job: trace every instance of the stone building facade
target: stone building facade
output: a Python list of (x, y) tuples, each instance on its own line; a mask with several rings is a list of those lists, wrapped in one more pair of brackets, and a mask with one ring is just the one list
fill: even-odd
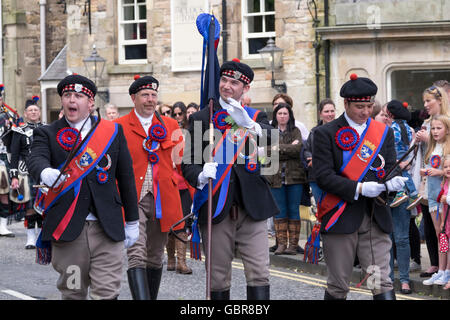
[[(195, 17), (202, 11), (212, 10), (226, 32), (226, 59), (238, 58), (252, 66), (255, 71), (255, 78), (249, 93), (253, 106), (270, 112), (272, 98), (278, 92), (270, 86), (271, 73), (265, 70), (258, 54), (249, 55), (243, 52), (243, 8), (249, 5), (253, 6), (250, 11), (274, 13), (269, 25), (271, 37), (275, 38), (277, 46), (284, 49), (283, 68), (275, 73), (275, 78), (286, 83), (287, 93), (293, 97), (295, 116), (312, 128), (315, 122), (315, 80), (312, 18), (304, 1), (280, 0), (255, 0), (252, 4), (235, 0), (226, 0), (226, 26), (222, 22), (222, 1), (197, 1), (197, 8), (192, 1), (180, 0), (46, 0), (47, 44), (47, 61), (49, 65), (62, 48), (67, 45), (66, 59), (67, 67), (71, 72), (87, 74), (82, 59), (90, 55), (94, 43), (100, 56), (106, 59), (106, 65), (102, 77), (96, 82), (102, 92), (108, 90), (109, 101), (119, 106), (122, 114), (126, 113), (132, 106), (128, 92), (128, 88), (135, 74), (145, 75), (150, 73), (161, 82), (160, 100), (170, 104), (178, 101), (199, 103), (200, 79), (200, 66), (187, 71), (174, 69), (172, 65), (174, 59), (172, 49), (177, 43), (173, 42), (177, 35), (172, 28), (176, 24), (174, 16), (184, 19), (191, 19), (190, 24), (195, 28)], [(34, 51), (23, 54), (33, 60), (33, 65), (25, 64), (30, 75), (27, 81), (15, 80), (17, 91), (13, 94), (17, 105), (22, 105), (24, 100), (20, 97), (39, 93), (39, 85), (36, 80), (41, 76), (39, 69), (39, 5), (37, 1), (25, 0), (16, 5), (14, 1), (3, 1), (4, 16), (8, 11), (21, 12), (21, 16), (29, 20), (25, 23), (3, 23), (8, 33), (13, 28), (22, 30), (23, 38), (17, 36), (13, 39), (16, 43), (25, 42), (25, 35), (33, 38)], [(121, 43), (123, 28), (121, 24), (126, 14), (124, 7), (131, 4), (140, 7), (145, 6), (146, 55), (144, 60), (137, 63), (123, 61)], [(54, 90), (49, 89), (48, 94), (48, 110), (49, 120), (53, 120), (59, 108)], [(14, 65), (23, 65), (23, 61), (17, 57), (17, 62), (4, 67), (5, 83), (14, 82)], [(5, 53), (5, 60), (14, 59), (14, 52), (25, 52), (11, 45), (5, 40), (5, 45), (9, 51)], [(201, 42), (198, 42), (199, 35), (194, 28), (191, 35), (197, 37), (194, 59), (201, 60)], [(261, 16), (245, 23), (252, 24), (257, 34), (261, 22)], [(221, 39), (218, 50), (219, 62), (223, 63), (223, 39)], [(108, 99), (97, 99), (97, 103), (100, 107)], [(189, 35), (183, 40), (190, 47)], [(90, 13), (85, 11), (89, 2)]]
[(332, 0), (329, 4), (329, 26), (321, 26), (317, 29), (323, 42), (330, 41), (330, 52), (329, 56), (330, 66), (329, 79), (331, 90), (331, 98), (338, 102), (338, 106), (342, 110), (343, 106), (342, 99), (339, 99), (339, 91), (342, 83), (348, 79), (351, 73), (356, 73), (362, 76), (367, 76), (374, 80), (379, 89), (377, 99), (383, 104), (393, 99), (398, 99), (409, 103), (411, 110), (423, 109), (422, 92), (436, 80), (445, 79), (450, 80), (450, 0), (395, 0), (391, 1), (379, 0), (362, 1)]
[[(221, 0), (27, 0), (21, 1), (3, 0), (2, 5), (2, 23), (4, 38), (3, 80), (7, 88), (6, 101), (20, 109), (27, 97), (40, 92), (39, 79), (42, 75), (40, 71), (39, 14), (39, 3), (45, 2), (46, 14), (46, 69), (50, 66), (62, 49), (66, 47), (64, 64), (59, 64), (58, 74), (63, 77), (62, 67), (80, 74), (88, 74), (82, 60), (91, 54), (93, 45), (106, 62), (103, 74), (95, 80), (101, 92), (96, 101), (99, 108), (108, 101), (119, 106), (121, 114), (127, 113), (133, 106), (127, 90), (135, 74), (152, 75), (160, 81), (160, 101), (172, 104), (177, 101), (199, 102), (202, 45), (201, 38), (195, 28), (195, 18), (199, 13), (212, 11), (221, 24), (222, 31), (218, 49), (219, 62), (239, 58), (254, 68), (255, 76), (249, 93), (253, 106), (271, 113), (271, 101), (277, 91), (271, 87), (271, 72), (265, 70), (257, 51), (270, 38), (274, 38), (277, 46), (283, 49), (283, 68), (275, 72), (275, 80), (286, 84), (287, 92), (294, 99), (294, 116), (311, 128), (317, 123), (317, 102), (328, 96), (336, 101), (339, 111), (344, 108), (338, 90), (352, 72), (371, 77), (378, 84), (379, 90), (377, 97), (382, 103), (392, 98), (409, 100), (415, 109), (420, 107), (420, 88), (434, 79), (441, 77), (449, 78), (449, 40), (450, 36), (449, 17), (450, 0), (365, 0), (307, 0)], [(47, 113), (49, 121), (54, 119), (60, 106), (54, 89), (44, 89), (47, 94)]]
[[(2, 71), (2, 80), (5, 86), (4, 98), (8, 105), (17, 109), (21, 115), (26, 101), (34, 95), (40, 95), (40, 84), (38, 80), (41, 74), (40, 24), (40, 10), (39, 1), (27, 1), (1, 0), (3, 48)], [(58, 3), (58, 1), (47, 1), (46, 38), (47, 36), (45, 61), (47, 66), (64, 46), (66, 41), (66, 22), (67, 16), (64, 12), (64, 4)]]

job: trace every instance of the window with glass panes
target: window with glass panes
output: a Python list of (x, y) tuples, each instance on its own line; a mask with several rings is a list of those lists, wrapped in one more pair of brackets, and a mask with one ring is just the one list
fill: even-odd
[(119, 4), (119, 12), (118, 16), (119, 26), (119, 63), (147, 63), (147, 33), (146, 0), (118, 0)]
[(411, 111), (423, 109), (423, 99), (422, 94), (425, 89), (433, 85), (434, 82), (438, 80), (450, 80), (450, 67), (443, 68), (429, 69), (430, 68), (423, 69), (411, 67), (410, 69), (391, 70), (388, 80), (388, 86), (390, 83), (390, 99), (394, 99), (408, 102)]
[(242, 8), (242, 35), (243, 39), (242, 44), (243, 53), (242, 54), (244, 58), (260, 57), (257, 50), (263, 48), (267, 43), (267, 39), (275, 37), (275, 0), (244, 0), (241, 2)]

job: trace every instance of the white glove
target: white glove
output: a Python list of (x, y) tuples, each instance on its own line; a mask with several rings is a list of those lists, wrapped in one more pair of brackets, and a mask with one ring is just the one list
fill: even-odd
[(450, 194), (447, 194), (446, 197), (446, 201), (447, 205), (449, 205), (450, 207)]
[(377, 182), (364, 182), (363, 181), (362, 186), (361, 194), (366, 197), (373, 198), (377, 197), (378, 195), (386, 189), (384, 185)]
[(407, 177), (397, 176), (395, 176), (395, 177), (385, 182), (389, 192), (396, 192), (400, 191), (404, 188), (405, 184), (405, 183), (408, 179)]
[(216, 162), (208, 162), (204, 164), (203, 171), (199, 174), (198, 179), (199, 188), (203, 188), (203, 186), (207, 184), (209, 178), (216, 179), (216, 174), (218, 163)]
[[(58, 177), (60, 173), (60, 170), (52, 168), (48, 167), (50, 168), (45, 168), (41, 173), (40, 177), (42, 182), (49, 187), (51, 187)], [(56, 183), (54, 187), (58, 187), (66, 178), (66, 176), (65, 175), (61, 175), (61, 176)]]
[(137, 219), (136, 221), (128, 222), (125, 223), (125, 237), (126, 237), (124, 241), (125, 248), (129, 248), (130, 247), (138, 240), (139, 234), (139, 222)]
[(255, 121), (253, 121), (245, 110), (240, 104), (240, 103), (232, 98), (228, 98), (228, 101), (225, 101), (220, 97), (219, 101), (222, 107), (226, 109), (228, 113), (233, 119), (239, 127), (252, 128), (255, 126)]

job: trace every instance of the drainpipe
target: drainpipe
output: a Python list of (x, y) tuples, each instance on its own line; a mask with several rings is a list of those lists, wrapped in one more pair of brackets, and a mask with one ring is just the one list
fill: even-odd
[[(321, 45), (319, 35), (317, 31), (317, 27), (319, 26), (320, 20), (318, 20), (317, 5), (314, 0), (310, 2), (307, 2), (308, 9), (313, 20), (313, 27), (315, 30), (315, 39), (313, 43), (313, 46), (315, 50), (315, 69), (316, 91), (316, 111), (317, 119), (319, 119), (319, 104), (321, 99), (320, 96), (320, 49)], [(310, 5), (314, 6), (313, 11)]]
[(222, 0), (222, 43), (223, 55), (222, 53), (223, 58), (223, 62), (227, 61), (227, 30), (226, 32), (227, 24), (227, 2), (226, 0)]
[[(40, 50), (41, 54), (40, 58), (41, 68), (41, 76), (43, 75), (46, 69), (46, 0), (40, 0), (39, 5), (40, 3)], [(42, 88), (41, 84), (41, 100), (42, 110), (41, 114), (43, 119), (41, 119), (43, 123), (47, 123), (47, 93), (45, 88)]]
[[(325, 40), (324, 45), (324, 55), (325, 77), (325, 93), (327, 98), (330, 98), (330, 45), (330, 40)], [(324, 2), (324, 16), (325, 14), (324, 21), (325, 27), (329, 27), (329, 2), (330, 1), (326, 0)]]
[(315, 74), (316, 82), (316, 101), (317, 115), (317, 119), (319, 119), (319, 114), (320, 94), (320, 67), (319, 63), (320, 57), (320, 43), (318, 39), (318, 33), (319, 32), (315, 31), (315, 40), (313, 45), (315, 49), (315, 58), (316, 70)]
[(2, 15), (2, 1), (0, 0), (0, 83), (3, 83), (3, 32)]

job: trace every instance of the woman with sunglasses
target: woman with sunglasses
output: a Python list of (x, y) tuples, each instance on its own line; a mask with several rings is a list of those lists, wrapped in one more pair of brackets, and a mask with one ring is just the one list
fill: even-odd
[(174, 104), (172, 108), (172, 117), (176, 120), (177, 120), (180, 127), (181, 128), (187, 129), (188, 127), (187, 114), (187, 110), (185, 104), (180, 101), (175, 103)]
[(159, 110), (161, 115), (169, 117), (172, 117), (172, 107), (170, 105), (166, 104), (162, 103), (164, 104), (161, 104)]

